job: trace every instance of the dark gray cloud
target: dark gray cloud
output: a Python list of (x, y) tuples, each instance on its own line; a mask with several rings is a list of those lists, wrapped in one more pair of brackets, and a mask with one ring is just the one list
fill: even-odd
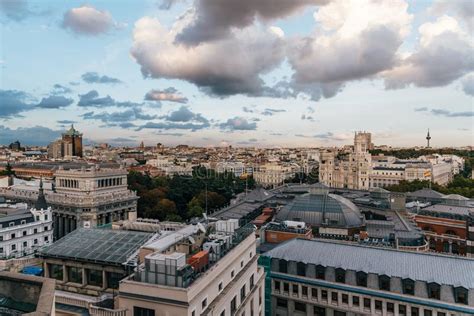
[(134, 108), (119, 112), (102, 112), (100, 113), (92, 112), (83, 113), (82, 118), (86, 120), (99, 120), (107, 124), (105, 126), (119, 126), (123, 128), (131, 128), (136, 126), (132, 122), (136, 120), (151, 120), (156, 118), (158, 116), (144, 113), (140, 108)]
[(315, 121), (314, 117), (310, 115), (304, 114), (302, 114), (301, 117), (302, 120), (307, 120), (313, 122)]
[(16, 90), (0, 90), (0, 119), (8, 119), (16, 116), (20, 116), (20, 113), (31, 110), (35, 107), (33, 103), (35, 100), (31, 96), (25, 92)]
[(40, 126), (28, 127), (20, 127), (16, 129), (12, 129), (8, 127), (0, 125), (0, 144), (8, 144), (15, 140), (19, 140), (22, 144), (29, 145), (46, 145), (60, 136), (62, 131), (49, 129), (49, 128)]
[(96, 72), (86, 72), (80, 77), (87, 83), (92, 83), (113, 84), (117, 84), (122, 83), (122, 81), (116, 78), (110, 77), (106, 75), (100, 75)]
[(67, 94), (72, 93), (72, 89), (69, 89), (71, 88), (59, 84), (55, 84), (53, 87), (53, 91), (52, 89), (51, 94)]
[(38, 105), (37, 103), (37, 107), (47, 109), (56, 109), (66, 107), (72, 104), (73, 104), (74, 100), (71, 98), (67, 98), (63, 96), (57, 95), (50, 95), (50, 96), (42, 98), (42, 99)]
[(66, 125), (75, 124), (76, 122), (77, 121), (69, 120), (58, 120), (57, 123), (62, 125)]
[(256, 130), (257, 128), (257, 123), (255, 122), (250, 122), (246, 119), (242, 117), (235, 117), (229, 119), (225, 122), (219, 125), (221, 129), (233, 131), (238, 130), (244, 131), (245, 130)]
[(172, 122), (190, 122), (192, 121), (200, 123), (209, 124), (209, 120), (202, 116), (201, 114), (192, 112), (190, 109), (185, 106), (181, 106), (178, 110), (174, 111), (167, 115), (160, 117), (162, 119)]
[(285, 112), (287, 111), (283, 109), (277, 109), (268, 108), (264, 109), (261, 113), (262, 115), (267, 116), (273, 116), (275, 114)]
[(423, 112), (428, 110), (428, 108), (426, 107), (419, 107), (414, 109), (416, 113), (417, 112)]
[(257, 110), (256, 111), (255, 107), (249, 107), (245, 106), (242, 108), (243, 112), (248, 113), (255, 113)]
[(432, 109), (431, 112), (434, 115), (449, 117), (473, 117), (474, 115), (474, 111), (454, 112), (442, 109)]
[(79, 99), (78, 106), (83, 107), (103, 107), (114, 106), (116, 102), (115, 101), (115, 100), (108, 95), (105, 97), (99, 97), (99, 93), (95, 90), (92, 90), (87, 93), (82, 95), (79, 95)]
[(213, 40), (226, 38), (230, 36), (232, 28), (243, 28), (252, 24), (257, 17), (265, 21), (285, 17), (300, 11), (305, 7), (309, 5), (319, 5), (328, 2), (323, 0), (298, 0), (286, 1), (264, 0), (231, 0), (221, 1), (197, 0), (195, 3), (195, 10), (194, 21), (184, 28), (182, 32), (177, 36), (177, 40), (191, 45), (195, 45)]
[(155, 135), (164, 136), (169, 136), (180, 137), (186, 135), (182, 133), (170, 133), (162, 132), (158, 132), (154, 134), (157, 134)]
[(85, 5), (77, 8), (73, 8), (65, 12), (63, 18), (62, 27), (80, 35), (94, 36), (108, 32), (115, 24), (109, 12), (105, 11), (101, 11), (91, 6)]
[(7, 18), (16, 21), (21, 21), (28, 17), (33, 14), (29, 9), (27, 0), (0, 0), (0, 12)]
[(144, 129), (151, 129), (168, 130), (172, 129), (187, 130), (195, 131), (200, 130), (206, 128), (207, 128), (211, 125), (208, 123), (197, 123), (189, 122), (185, 123), (169, 122), (147, 122), (147, 123), (137, 128), (137, 131)]
[(184, 103), (184, 104), (188, 102), (188, 99), (180, 94), (175, 88), (171, 87), (170, 87), (163, 90), (159, 90), (153, 89), (147, 92), (144, 99), (148, 101), (167, 101), (180, 103)]

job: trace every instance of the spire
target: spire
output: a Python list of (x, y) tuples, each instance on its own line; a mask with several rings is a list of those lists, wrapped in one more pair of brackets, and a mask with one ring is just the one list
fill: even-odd
[(431, 138), (429, 129), (428, 128), (427, 137), (426, 135), (427, 144), (427, 148), (430, 148), (430, 142)]
[(42, 210), (40, 209), (46, 210), (48, 207), (44, 194), (43, 184), (42, 177), (40, 180), (39, 191), (37, 200), (35, 204), (35, 209), (38, 210)]

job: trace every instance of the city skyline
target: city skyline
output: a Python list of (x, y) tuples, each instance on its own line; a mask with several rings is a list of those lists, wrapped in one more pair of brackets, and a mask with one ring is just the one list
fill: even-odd
[(268, 147), (324, 147), (350, 144), (357, 129), (373, 132), (373, 143), (395, 146), (426, 146), (426, 130), (430, 129), (431, 147), (473, 146), (474, 45), (473, 40), (473, 11), (469, 1), (401, 1), (382, 2), (360, 1), (293, 1), (272, 5), (271, 1), (240, 1), (239, 11), (230, 6), (208, 6), (206, 1), (147, 1), (137, 4), (125, 0), (117, 7), (106, 1), (72, 1), (64, 3), (0, 0), (2, 32), (0, 67), (0, 144), (8, 144), (18, 139), (26, 145), (45, 145), (58, 138), (73, 122), (84, 135), (84, 142), (106, 142), (117, 145), (154, 144), (212, 146), (222, 145)]

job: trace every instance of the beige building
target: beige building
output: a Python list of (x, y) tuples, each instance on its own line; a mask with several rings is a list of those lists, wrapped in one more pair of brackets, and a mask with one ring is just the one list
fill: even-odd
[(224, 241), (221, 245), (209, 253), (209, 262), (202, 265), (202, 272), (198, 273), (186, 263), (185, 254), (177, 252), (165, 254), (159, 253), (148, 255), (145, 259), (145, 264), (140, 266), (138, 272), (120, 282), (119, 293), (117, 300), (119, 310), (126, 311), (126, 315), (168, 316), (229, 315), (264, 315), (264, 271), (257, 265), (256, 240), (254, 229), (248, 225), (237, 229), (231, 234), (219, 233)]
[(253, 172), (253, 176), (257, 184), (259, 184), (265, 187), (275, 187), (283, 184), (285, 180), (292, 178), (295, 174), (291, 167), (292, 166), (286, 166), (275, 163), (268, 163), (263, 165), (257, 166)]
[(371, 140), (371, 134), (364, 132), (356, 132), (354, 139), (354, 149), (347, 154), (339, 156), (333, 151), (321, 153), (319, 172), (319, 178), (320, 182), (330, 187), (367, 190), (369, 187), (369, 177), (371, 170), (371, 154), (367, 151), (373, 147)]

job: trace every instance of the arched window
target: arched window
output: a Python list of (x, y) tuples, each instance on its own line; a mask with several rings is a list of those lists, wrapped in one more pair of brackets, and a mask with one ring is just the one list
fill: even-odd
[(466, 288), (462, 287), (456, 287), (454, 290), (455, 302), (457, 303), (464, 304), (468, 305), (468, 291)]
[(457, 236), (456, 232), (452, 230), (447, 230), (445, 233), (445, 234), (450, 235)]
[(453, 243), (452, 246), (452, 253), (455, 254), (459, 254), (459, 244), (455, 243)]
[(317, 265), (316, 268), (316, 277), (317, 279), (321, 279), (324, 280), (325, 278), (325, 267), (320, 265)]
[(305, 263), (301, 262), (298, 262), (297, 265), (297, 275), (301, 276), (305, 276), (306, 274), (306, 267)]
[(283, 273), (287, 273), (287, 268), (288, 264), (286, 260), (280, 259), (279, 262), (279, 272)]
[(433, 229), (429, 226), (424, 226), (423, 229), (425, 231), (433, 232)]
[(431, 298), (439, 300), (440, 298), (440, 285), (436, 283), (432, 282), (433, 283), (428, 283), (428, 297)]
[(356, 282), (358, 286), (368, 287), (367, 286), (367, 273), (360, 271), (356, 273)]
[(414, 295), (414, 288), (415, 283), (413, 280), (409, 279), (403, 279), (402, 281), (403, 293), (406, 294), (410, 295)]
[(387, 291), (390, 291), (390, 277), (389, 277), (386, 275), (383, 275), (379, 276), (379, 289)]
[(341, 283), (345, 283), (345, 270), (341, 268), (337, 268), (335, 271), (335, 278), (336, 282)]

